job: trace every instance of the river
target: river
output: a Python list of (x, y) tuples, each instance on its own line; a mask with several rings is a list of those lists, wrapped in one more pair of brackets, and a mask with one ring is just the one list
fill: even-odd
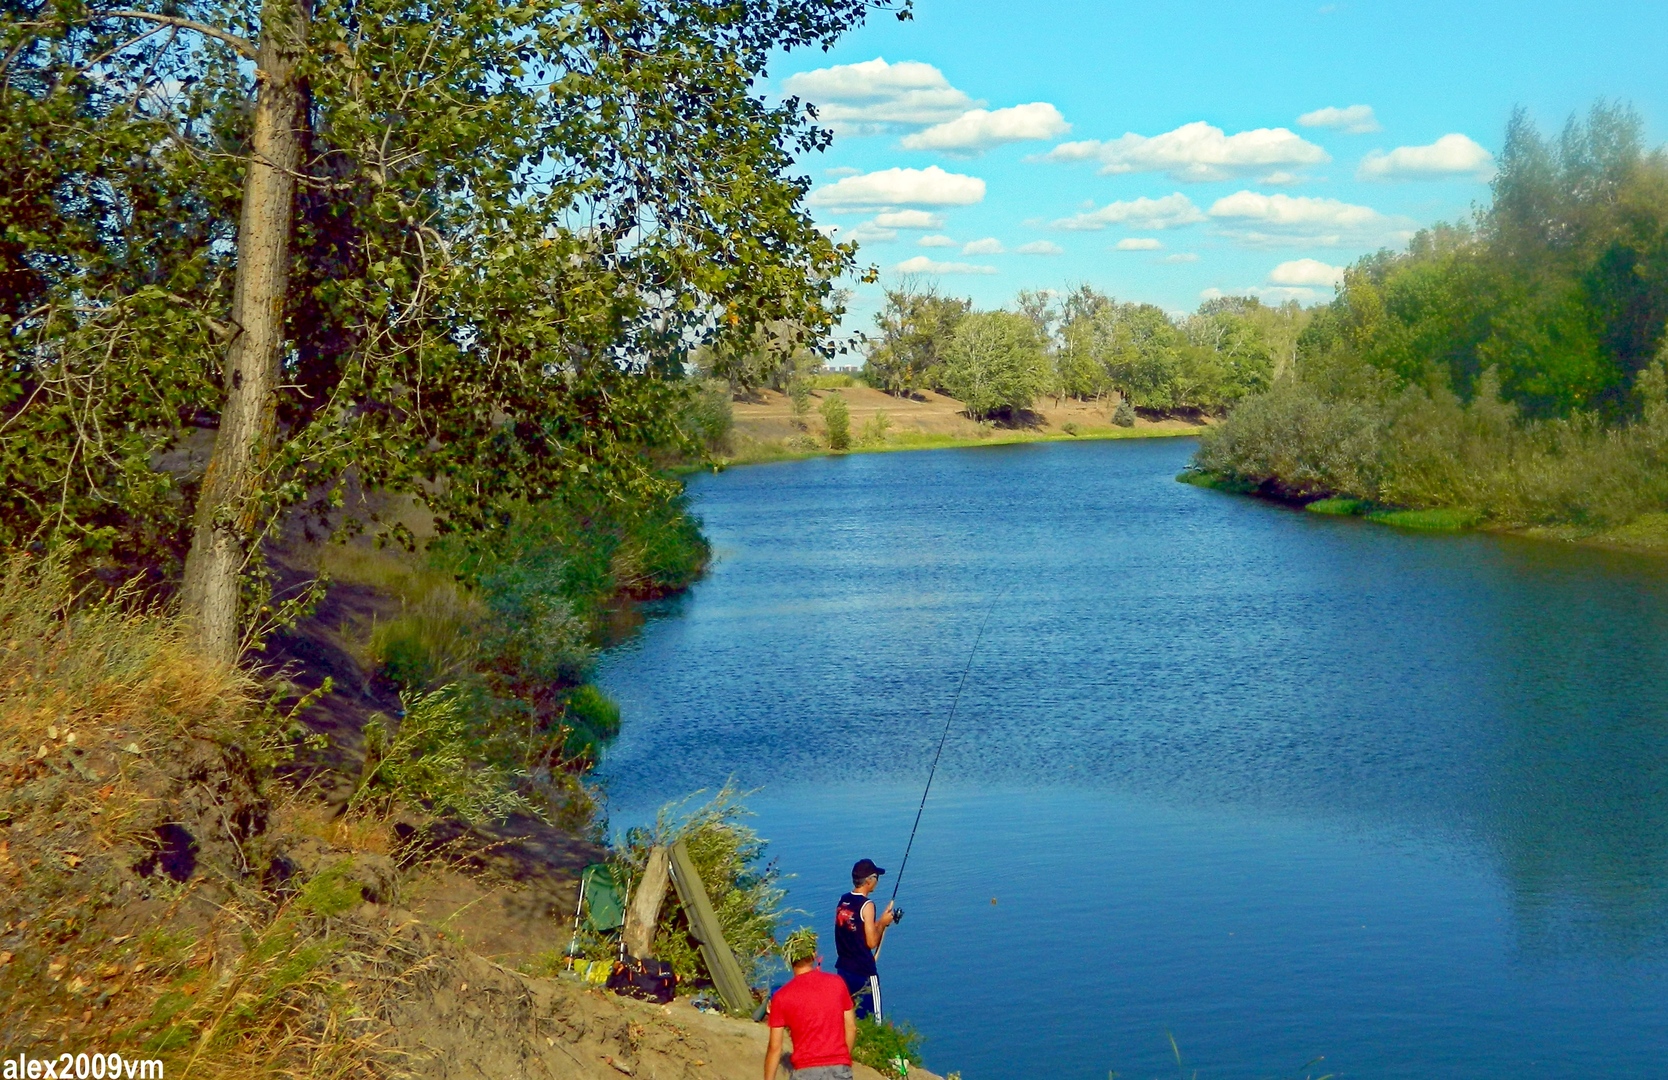
[(1178, 1076), (1171, 1038), (1200, 1080), (1316, 1075), (1385, 1078), (1659, 1077), (1668, 1074), (1668, 561), (1490, 535), (1420, 535), (1176, 484), (1192, 440), (1148, 440), (865, 455), (748, 467), (695, 478), (690, 487), (717, 552), (712, 572), (687, 595), (653, 608), (641, 633), (604, 656), (598, 678), (623, 707), (623, 730), (600, 767), (616, 828), (646, 818), (667, 797), (736, 778), (791, 885), (790, 901), (829, 942), (832, 907), (856, 858), (869, 856), (895, 872), (956, 685), (982, 619), (989, 616), (901, 888), (905, 917), (880, 959), (889, 1011), (927, 1033), (926, 1064), (973, 1079)]

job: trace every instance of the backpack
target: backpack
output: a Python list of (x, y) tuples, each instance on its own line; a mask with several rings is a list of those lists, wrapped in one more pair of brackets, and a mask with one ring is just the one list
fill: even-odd
[(675, 991), (676, 977), (670, 963), (650, 958), (628, 957), (616, 962), (606, 984), (618, 994), (665, 1004), (671, 1002)]

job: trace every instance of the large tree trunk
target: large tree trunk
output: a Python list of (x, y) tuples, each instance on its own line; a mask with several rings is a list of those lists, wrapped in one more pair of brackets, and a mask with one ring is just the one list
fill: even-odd
[(301, 94), (297, 70), (308, 32), (307, 0), (263, 0), (252, 152), (246, 176), (237, 245), (237, 264), (232, 313), (234, 335), (227, 353), (224, 374), (224, 400), (219, 427), (198, 500), (182, 595), (182, 613), (201, 652), (226, 664), (236, 661), (240, 647), (240, 582), (254, 533), (261, 472), (269, 462), (275, 438), (277, 393), (294, 210), (295, 177), (300, 155)]
[(670, 868), (669, 849), (657, 844), (650, 849), (642, 879), (636, 892), (632, 896), (623, 931), (624, 944), (627, 955), (642, 958), (650, 957), (662, 903), (669, 884)]

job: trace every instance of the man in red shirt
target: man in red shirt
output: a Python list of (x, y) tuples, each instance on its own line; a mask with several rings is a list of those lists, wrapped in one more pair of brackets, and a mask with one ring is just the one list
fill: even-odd
[(784, 944), (783, 953), (795, 976), (772, 996), (769, 1011), (769, 1040), (764, 1065), (764, 1080), (776, 1080), (783, 1065), (782, 1045), (784, 1028), (792, 1037), (791, 1062), (783, 1074), (793, 1080), (852, 1080), (852, 1050), (857, 1035), (854, 1004), (841, 976), (817, 970), (817, 935), (807, 928), (792, 933)]

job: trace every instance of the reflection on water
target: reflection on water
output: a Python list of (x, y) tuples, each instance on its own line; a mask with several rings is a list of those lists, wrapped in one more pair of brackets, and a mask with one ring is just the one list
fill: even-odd
[(1657, 570), (1632, 558), (1526, 543), (1502, 545), (1503, 566), (1523, 580), (1556, 583), (1554, 598), (1539, 589), (1504, 590), (1492, 608), (1494, 652), (1485, 668), (1508, 720), (1497, 776), (1492, 834), (1511, 892), (1525, 950), (1605, 949), (1620, 957), (1658, 953), (1668, 941), (1668, 697), (1664, 694), (1668, 611)]
[[(1204, 1076), (1265, 1075), (1319, 1053), (1350, 1075), (1562, 1075), (1601, 1064), (1612, 1076), (1650, 1075), (1668, 1046), (1663, 976), (1668, 974), (1668, 567), (1659, 561), (1486, 536), (1416, 536), (1176, 485), (1189, 444), (1156, 442), (1060, 445), (864, 457), (739, 469), (693, 485), (720, 558), (711, 576), (605, 659), (601, 677), (624, 705), (625, 729), (603, 765), (616, 823), (626, 824), (672, 794), (734, 777), (757, 788), (761, 829), (801, 882), (794, 901), (814, 910), (856, 855), (897, 851), (978, 621), (995, 604), (962, 704), (910, 876), (929, 917), (899, 941), (888, 974), (934, 1041), (929, 1055), (973, 1078), (1030, 1075), (1044, 1064), (1066, 1076), (1162, 1065), (1163, 1031), (1186, 1023)], [(1004, 862), (1024, 865), (1027, 905), (1048, 911), (1046, 925), (998, 922), (963, 903)], [(1060, 1005), (1052, 959), (1061, 951), (1103, 955), (1115, 978)], [(1018, 1011), (1039, 1041), (1026, 1052), (990, 1024)]]

